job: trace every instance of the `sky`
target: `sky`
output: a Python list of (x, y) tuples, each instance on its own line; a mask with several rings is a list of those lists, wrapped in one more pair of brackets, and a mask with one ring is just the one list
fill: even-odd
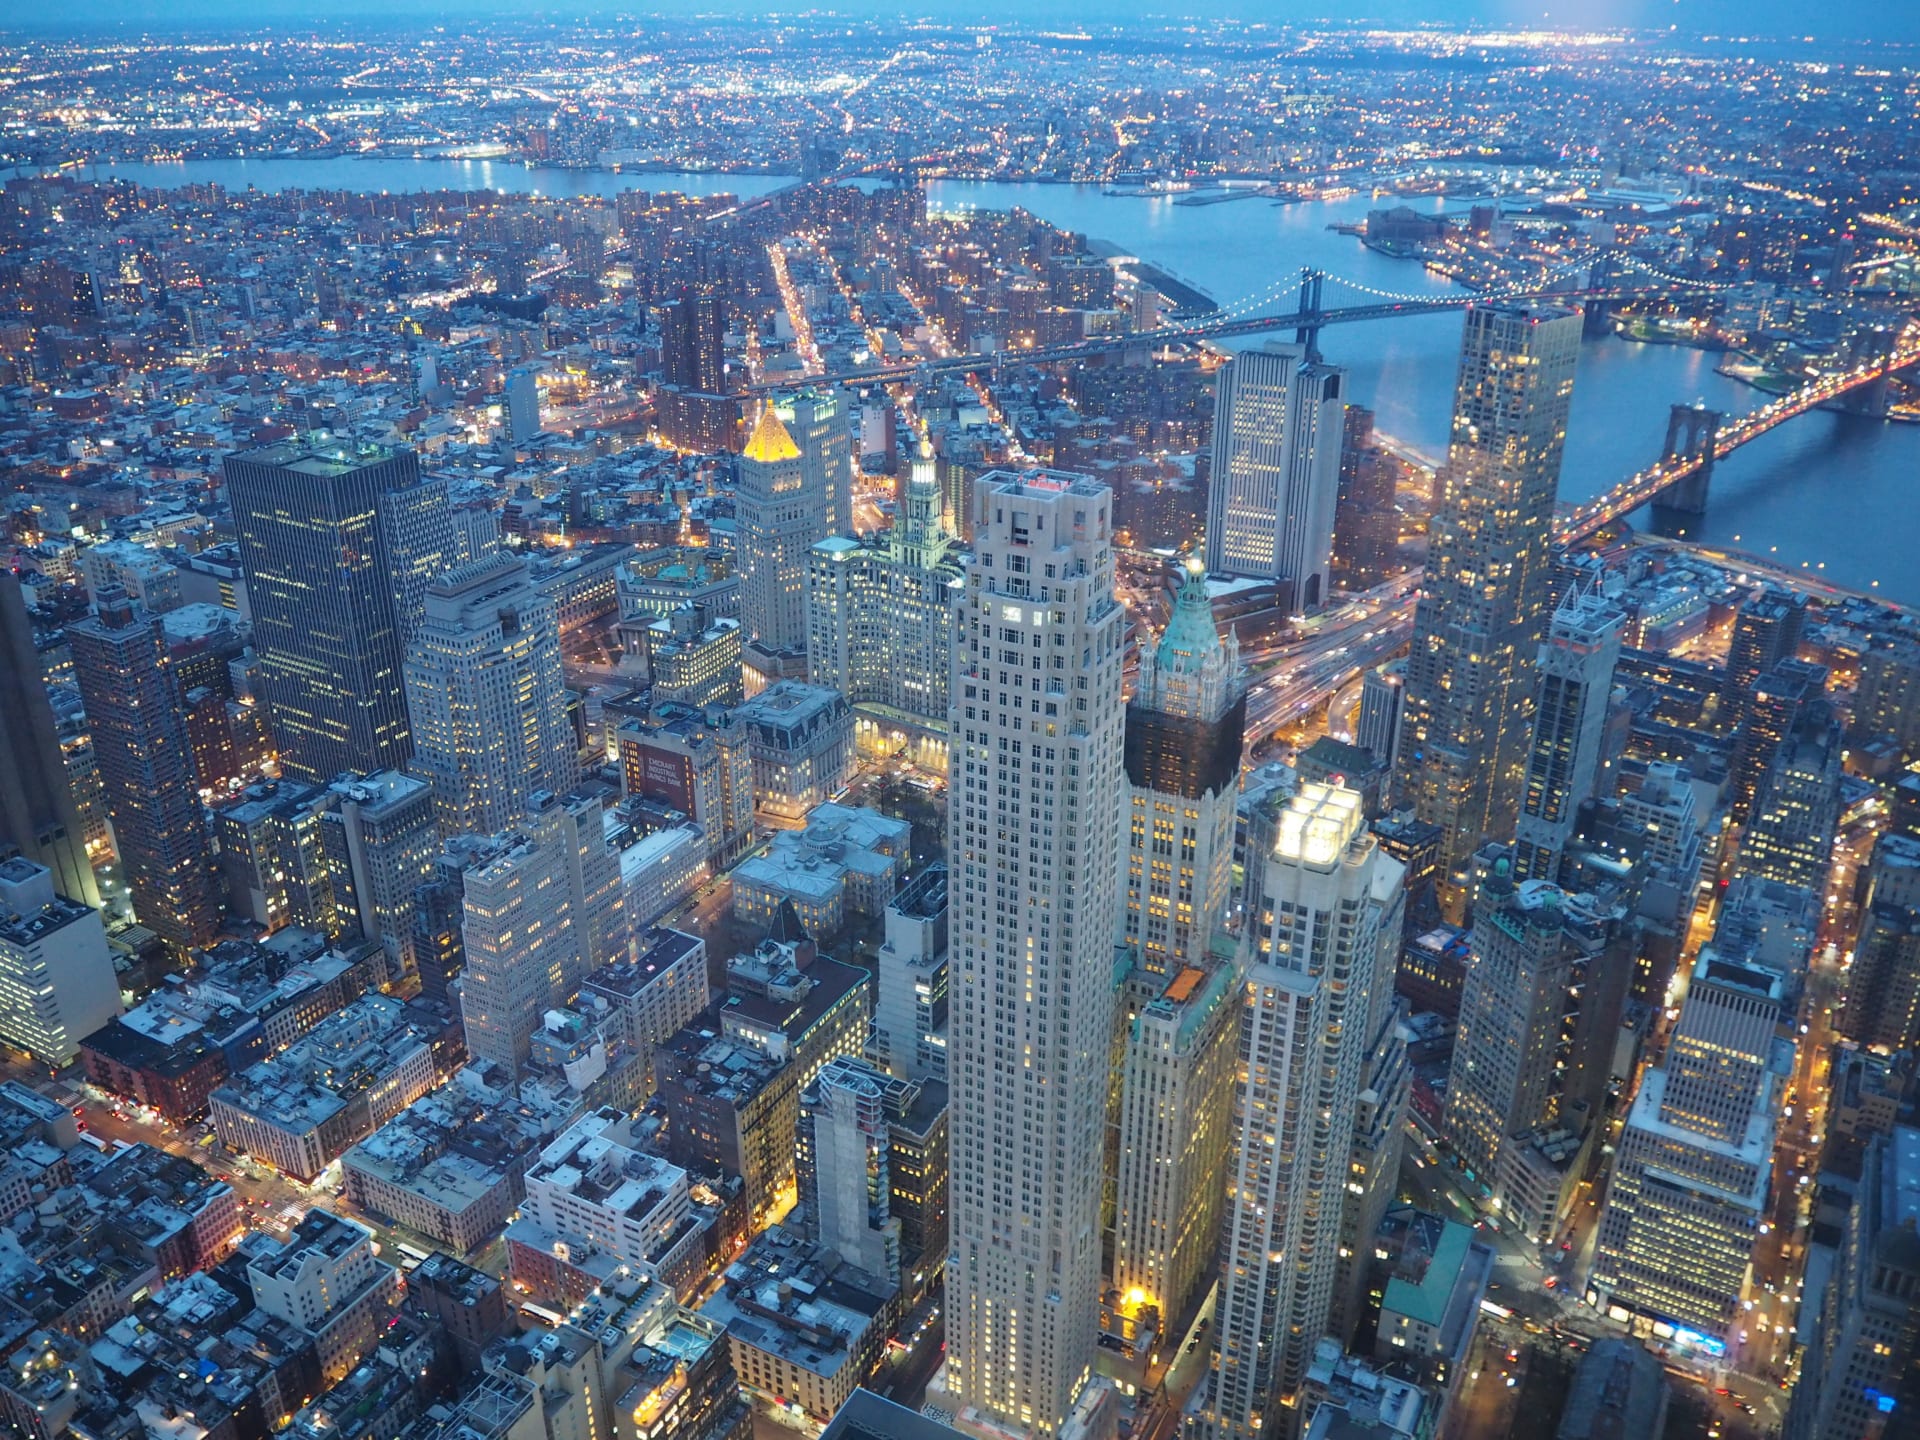
[[(1144, 16), (1193, 15), (1286, 23), (1336, 17), (1398, 24), (1428, 22), (1569, 28), (1627, 27), (1699, 34), (1920, 42), (1920, 0), (1845, 0), (1839, 4), (1810, 4), (1805, 0), (1350, 0), (1337, 6), (1324, 0), (1006, 0), (828, 0), (820, 9), (861, 16), (925, 15), (958, 20), (1112, 21)], [(185, 25), (275, 22), (307, 24), (348, 17), (470, 21), (489, 16), (738, 13), (814, 9), (806, 0), (698, 0), (609, 3), (605, 0), (68, 0), (57, 6), (4, 6), (16, 12), (0, 22), (0, 30), (114, 24), (173, 29)]]

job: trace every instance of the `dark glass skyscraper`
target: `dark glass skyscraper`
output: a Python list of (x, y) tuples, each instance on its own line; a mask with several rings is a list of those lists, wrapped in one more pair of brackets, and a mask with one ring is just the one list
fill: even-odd
[(56, 889), (67, 897), (98, 909), (101, 895), (86, 851), (84, 827), (72, 793), (19, 581), (8, 571), (0, 569), (0, 857), (11, 847), (51, 871)]
[(1532, 723), (1535, 661), (1553, 603), (1551, 567), (1552, 521), (1582, 324), (1579, 312), (1531, 305), (1475, 305), (1466, 316), (1448, 459), (1431, 530), (1429, 558), (1410, 652), (1399, 792), (1411, 799), (1420, 818), (1444, 830), (1441, 882), (1451, 910), (1457, 913), (1471, 857), (1484, 838), (1510, 839), (1514, 831)]
[(364, 772), (403, 767), (413, 753), (402, 673), (405, 642), (421, 613), (427, 585), (446, 565), (452, 546), (452, 526), (444, 482), (423, 478), (410, 450), (295, 440), (225, 459), (224, 473), (248, 584), (262, 684), (285, 774), (320, 783), (348, 770)]
[(220, 908), (211, 869), (211, 848), (184, 716), (169, 669), (168, 648), (158, 625), (116, 588), (101, 592), (96, 616), (69, 627), (67, 634), (134, 914), (140, 924), (179, 946), (201, 946), (211, 941), (219, 923)]

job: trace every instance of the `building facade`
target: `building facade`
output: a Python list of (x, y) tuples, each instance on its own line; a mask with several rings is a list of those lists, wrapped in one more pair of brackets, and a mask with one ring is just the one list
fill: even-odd
[(1293, 614), (1319, 607), (1330, 597), (1334, 524), (1340, 485), (1344, 371), (1325, 365), (1301, 346), (1270, 342), (1239, 353), (1219, 372), (1213, 429), (1206, 553), (1207, 570), (1220, 574), (1273, 580), (1281, 586), (1282, 606)]
[(402, 675), (406, 644), (423, 610), (426, 588), (446, 565), (455, 541), (445, 482), (422, 476), (410, 449), (289, 442), (226, 458), (222, 473), (234, 518), (253, 616), (253, 641), (260, 658), (261, 686), (285, 774), (321, 784), (344, 772), (403, 767), (413, 753)]
[(1709, 947), (1697, 962), (1664, 1065), (1647, 1071), (1622, 1131), (1600, 1224), (1589, 1288), (1590, 1302), (1646, 1324), (1667, 1323), (1725, 1342), (1734, 1340), (1755, 1244), (1767, 1220), (1776, 1119), (1792, 1068), (1792, 1045), (1778, 1034), (1785, 995), (1781, 976), (1765, 968), (1718, 958)]
[(953, 601), (961, 582), (961, 567), (941, 518), (941, 498), (930, 449), (922, 443), (893, 528), (883, 537), (859, 541), (836, 535), (813, 546), (808, 569), (808, 674), (812, 684), (841, 691), (854, 706), (856, 745), (865, 754), (890, 754), (904, 749), (918, 767), (944, 774)]
[(217, 929), (221, 912), (213, 876), (213, 857), (185, 725), (169, 671), (170, 657), (158, 621), (137, 612), (122, 592), (108, 591), (100, 598), (96, 615), (68, 628), (67, 633), (133, 913), (140, 923), (178, 947), (208, 944)]
[(1125, 618), (1113, 595), (1112, 492), (1076, 474), (1031, 471), (985, 475), (973, 487), (975, 561), (956, 609), (951, 704), (949, 857), (953, 1219), (948, 1278), (948, 1392), (964, 1406), (1043, 1436), (1058, 1433), (1093, 1376), (1101, 1270), (1100, 1197), (1107, 1064), (1113, 1032), (1112, 938), (1121, 892), (1124, 709), (1121, 676)]
[(1271, 852), (1261, 856), (1258, 901), (1250, 901), (1245, 953), (1247, 961), (1218, 1302), (1210, 1369), (1191, 1402), (1197, 1433), (1211, 1440), (1246, 1440), (1284, 1428), (1320, 1341), (1333, 1319), (1342, 1213), (1367, 1050), (1379, 953), (1380, 889), (1400, 883), (1400, 868), (1366, 829), (1357, 792), (1310, 782), (1277, 813)]
[(829, 533), (832, 518), (826, 495), (809, 485), (808, 461), (772, 405), (764, 405), (739, 461), (739, 482), (735, 498), (736, 540), (740, 570), (740, 614), (749, 666), (762, 673), (761, 683), (803, 666), (807, 635), (807, 565), (811, 547)]
[(1407, 714), (1396, 791), (1412, 802), (1420, 819), (1443, 828), (1441, 885), (1451, 915), (1461, 913), (1472, 854), (1488, 836), (1505, 841), (1515, 826), (1532, 722), (1535, 660), (1552, 604), (1552, 523), (1582, 323), (1579, 313), (1538, 306), (1476, 305), (1467, 311), (1448, 458), (1431, 527), (1429, 557), (1407, 669)]
[(1233, 841), (1245, 720), (1245, 682), (1238, 663), (1238, 639), (1230, 632), (1223, 644), (1215, 627), (1202, 573), (1185, 571), (1166, 630), (1143, 648), (1135, 694), (1127, 708), (1125, 754), (1128, 788), (1128, 865), (1123, 936), (1143, 970), (1162, 975), (1205, 960), (1215, 927), (1224, 920), (1232, 886)]
[(1593, 793), (1601, 762), (1602, 738), (1625, 621), (1624, 614), (1598, 594), (1575, 589), (1557, 607), (1538, 655), (1534, 721), (1518, 818), (1514, 868), (1518, 877), (1558, 880), (1560, 860), (1574, 832), (1580, 804)]
[(431, 780), (442, 834), (493, 833), (511, 824), (537, 791), (566, 792), (578, 777), (578, 744), (568, 717), (555, 608), (533, 585), (523, 559), (498, 554), (447, 573), (428, 587), (421, 621), (408, 648), (405, 676), (414, 747), (413, 770)]

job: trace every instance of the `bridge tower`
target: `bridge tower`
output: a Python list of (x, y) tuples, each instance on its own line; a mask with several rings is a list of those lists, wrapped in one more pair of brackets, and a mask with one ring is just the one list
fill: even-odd
[(1320, 361), (1318, 338), (1324, 309), (1322, 291), (1325, 278), (1324, 272), (1310, 268), (1302, 268), (1298, 312), (1301, 321), (1296, 331), (1296, 343), (1304, 347), (1307, 359), (1312, 362)]
[[(1583, 304), (1583, 335), (1588, 338), (1604, 337), (1612, 331), (1612, 303), (1606, 300), (1588, 299)], [(1596, 290), (1609, 289), (1618, 283), (1615, 257), (1610, 253), (1603, 253), (1594, 263), (1589, 272), (1588, 287)]]
[(1712, 471), (1715, 462), (1718, 430), (1724, 415), (1703, 405), (1672, 405), (1661, 463), (1697, 462), (1697, 468), (1662, 492), (1653, 502), (1654, 528), (1662, 533), (1681, 532), (1705, 515)]
[[(1856, 330), (1847, 340), (1848, 361), (1854, 365), (1874, 364), (1885, 367), (1892, 355), (1896, 342), (1893, 329), (1882, 325)], [(1891, 398), (1891, 373), (1883, 369), (1878, 378), (1851, 391), (1839, 401), (1836, 407), (1848, 413), (1883, 419), (1888, 415)]]

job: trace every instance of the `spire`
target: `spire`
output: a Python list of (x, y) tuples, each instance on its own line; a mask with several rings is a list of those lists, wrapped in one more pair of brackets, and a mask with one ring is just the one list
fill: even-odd
[(943, 528), (941, 518), (941, 491), (935, 470), (931, 445), (923, 434), (919, 441), (892, 537), (894, 556), (925, 570), (943, 564), (953, 539)]
[(1160, 666), (1167, 672), (1196, 673), (1222, 648), (1206, 587), (1205, 570), (1197, 558), (1190, 557), (1185, 563), (1168, 624), (1160, 640), (1157, 652)]
[(763, 403), (753, 430), (743, 451), (744, 457), (763, 463), (774, 463), (799, 458), (801, 452), (771, 403)]
[(1238, 642), (1231, 632), (1223, 642), (1217, 630), (1207, 589), (1205, 568), (1196, 556), (1185, 561), (1168, 624), (1157, 640), (1143, 647), (1135, 704), (1165, 713), (1217, 721), (1244, 691), (1244, 680), (1240, 673)]

